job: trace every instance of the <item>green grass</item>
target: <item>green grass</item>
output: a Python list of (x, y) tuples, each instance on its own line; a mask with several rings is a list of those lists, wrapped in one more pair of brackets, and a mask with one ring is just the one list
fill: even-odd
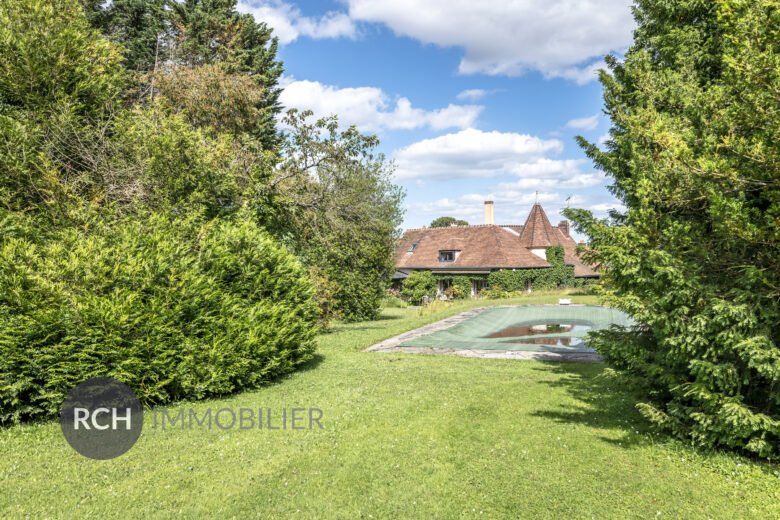
[[(458, 302), (437, 314), (418, 317), (416, 309), (389, 309), (375, 322), (336, 325), (333, 332), (321, 336), (317, 359), (300, 371), (265, 388), (224, 399), (183, 405), (203, 412), (207, 407), (316, 407), (324, 410), (324, 430), (301, 431), (235, 430), (152, 430), (150, 415), (142, 437), (129, 453), (110, 461), (93, 461), (79, 456), (66, 445), (57, 422), (0, 429), (0, 517), (263, 518), (757, 518), (780, 518), (780, 469), (728, 453), (703, 452), (676, 441), (650, 434), (634, 407), (636, 399), (602, 364), (567, 364), (422, 355), (365, 353), (360, 350), (378, 341), (468, 308), (488, 304), (556, 302), (556, 294), (493, 302)], [(595, 303), (593, 297), (574, 296), (575, 303)]]

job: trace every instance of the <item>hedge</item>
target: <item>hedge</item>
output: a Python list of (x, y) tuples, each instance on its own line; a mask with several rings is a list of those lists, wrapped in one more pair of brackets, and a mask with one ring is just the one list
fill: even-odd
[(0, 212), (0, 388), (0, 424), (56, 416), (64, 396), (78, 383), (93, 376), (111, 376), (131, 386), (145, 405), (223, 395), (270, 381), (312, 358), (317, 327), (317, 309), (309, 276), (294, 257), (248, 220), (214, 221), (202, 225), (197, 219), (151, 215), (108, 221), (102, 218), (55, 232), (45, 240), (34, 241), (18, 218)]

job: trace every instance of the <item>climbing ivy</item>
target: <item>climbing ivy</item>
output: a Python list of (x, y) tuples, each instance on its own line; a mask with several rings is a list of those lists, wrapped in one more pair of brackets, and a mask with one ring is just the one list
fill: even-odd
[(574, 278), (574, 267), (564, 263), (564, 250), (562, 246), (554, 246), (546, 249), (546, 259), (553, 266), (549, 268), (541, 268), (510, 270), (506, 269), (492, 272), (488, 277), (490, 288), (499, 288), (503, 291), (508, 292), (521, 291), (526, 289), (526, 283), (530, 282), (532, 288), (538, 290), (550, 289), (562, 287), (576, 287), (586, 285), (586, 283)]

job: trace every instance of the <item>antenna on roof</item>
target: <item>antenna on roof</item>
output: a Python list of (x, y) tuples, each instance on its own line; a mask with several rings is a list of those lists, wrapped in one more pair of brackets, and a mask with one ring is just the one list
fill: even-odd
[(538, 189), (535, 193), (535, 203), (537, 206), (539, 202), (538, 195)]

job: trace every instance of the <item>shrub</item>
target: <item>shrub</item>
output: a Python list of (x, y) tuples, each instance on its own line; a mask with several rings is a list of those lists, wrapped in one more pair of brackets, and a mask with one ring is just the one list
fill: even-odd
[(433, 274), (429, 271), (415, 271), (403, 280), (401, 294), (405, 297), (409, 299), (412, 304), (420, 304), (424, 296), (434, 297), (436, 294), (437, 283)]
[(219, 396), (261, 384), (290, 371), (313, 356), (317, 310), (310, 279), (295, 258), (247, 220), (201, 222), (193, 217), (169, 217), (157, 214), (111, 221), (100, 217), (53, 233), (53, 237), (35, 242), (25, 236), (25, 225), (12, 224), (16, 219), (0, 214), (0, 422), (6, 423), (55, 416), (65, 395), (78, 383), (90, 377), (109, 376), (129, 384), (145, 404), (158, 404), (180, 399)]
[(382, 308), (404, 308), (408, 306), (407, 302), (401, 299), (401, 295), (399, 290), (393, 288), (389, 288), (382, 302)]
[(326, 331), (330, 329), (330, 325), (333, 320), (340, 318), (340, 314), (337, 309), (336, 292), (338, 286), (325, 275), (320, 267), (316, 266), (311, 266), (308, 270), (310, 276), (314, 284), (314, 293), (318, 311), (318, 322), (322, 330)]

